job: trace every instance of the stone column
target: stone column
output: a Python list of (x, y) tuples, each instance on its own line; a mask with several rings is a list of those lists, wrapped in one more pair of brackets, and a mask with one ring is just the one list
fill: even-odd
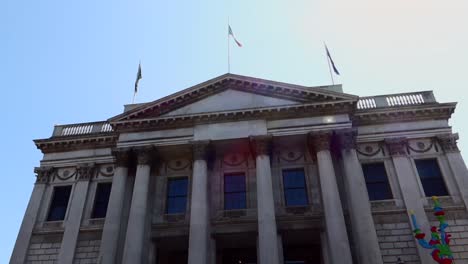
[(188, 264), (206, 264), (210, 262), (209, 253), (210, 233), (209, 199), (208, 201), (208, 182), (207, 159), (207, 155), (208, 141), (198, 141), (193, 143), (193, 165), (192, 188), (191, 196), (190, 219), (189, 245), (188, 260)]
[(321, 232), (320, 236), (321, 246), (322, 260), (322, 264), (330, 264), (329, 249), (329, 245), (327, 236), (326, 232)]
[(105, 264), (112, 264), (116, 262), (116, 257), (118, 245), (118, 241), (120, 230), (125, 190), (128, 174), (129, 150), (118, 150), (113, 152), (115, 159), (115, 168), (109, 200), (102, 236), (99, 257), (100, 263)]
[(347, 129), (339, 132), (340, 143), (345, 175), (344, 179), (348, 204), (348, 209), (350, 216), (353, 238), (359, 263), (366, 264), (376, 264), (383, 263), (380, 249), (372, 215), (366, 184), (361, 164), (360, 164), (356, 150), (356, 144), (357, 130), (353, 129)]
[[(410, 218), (408, 210), (414, 210), (422, 231), (426, 233), (430, 231), (430, 226), (424, 207), (422, 200), (426, 198), (421, 193), (416, 174), (411, 161), (408, 156), (406, 146), (407, 146), (407, 142), (406, 138), (392, 138), (385, 140), (394, 165), (399, 184), (407, 211), (408, 217), (408, 222), (410, 222)], [(429, 254), (427, 254), (427, 250), (417, 245), (416, 245), (421, 263), (430, 263), (433, 261)]]
[(10, 263), (18, 264), (22, 264), (25, 262), (28, 248), (34, 227), (36, 223), (39, 211), (46, 188), (53, 170), (52, 168), (39, 167), (41, 168), (35, 168), (36, 178), (36, 182), (33, 189), (19, 232), (10, 261)]
[(466, 208), (468, 209), (468, 173), (466, 165), (458, 148), (457, 143), (458, 138), (458, 134), (449, 134), (447, 135), (442, 135), (437, 137), (438, 141), (440, 145), (444, 151), (448, 161), (451, 170), (457, 185), (459, 189), (460, 195)]
[(137, 263), (143, 263), (144, 243), (145, 233), (150, 231), (144, 227), (147, 227), (146, 223), (148, 208), (148, 194), (150, 186), (150, 179), (151, 157), (153, 153), (152, 148), (146, 148), (137, 150), (138, 161), (132, 197), (125, 241), (123, 258), (122, 263), (124, 264)]
[(95, 168), (94, 164), (85, 166), (77, 167), (78, 180), (74, 187), (69, 208), (69, 212), (64, 224), (64, 232), (60, 251), (58, 255), (58, 263), (73, 263), (73, 260), (77, 243), (81, 223), (89, 186), (89, 182), (95, 175), (96, 168)]
[(322, 199), (322, 203), (325, 217), (326, 232), (329, 244), (333, 245), (334, 253), (329, 254), (331, 264), (352, 264), (352, 257), (342, 207), (335, 173), (332, 158), (330, 151), (330, 147), (331, 133), (327, 132), (322, 132), (320, 133), (312, 134), (312, 138), (314, 147), (317, 152), (317, 158)]
[(259, 136), (250, 138), (255, 148), (256, 162), (257, 195), (258, 232), (258, 236), (259, 248), (258, 253), (260, 264), (279, 264), (278, 240), (276, 223), (273, 191), (269, 151), (271, 137), (265, 136)]

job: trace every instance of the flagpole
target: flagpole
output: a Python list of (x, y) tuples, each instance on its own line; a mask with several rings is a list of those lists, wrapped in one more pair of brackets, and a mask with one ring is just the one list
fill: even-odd
[[(325, 53), (328, 64), (330, 76), (332, 81), (332, 85), (334, 85), (334, 81), (333, 74), (331, 68), (330, 59), (328, 57), (327, 53)], [(326, 45), (324, 41), (324, 46), (326, 50)]]
[[(228, 50), (228, 73), (230, 73), (230, 38), (229, 31), (228, 32), (227, 36), (228, 40), (227, 42), (228, 44), (228, 48), (227, 46)], [(228, 17), (228, 30), (229, 30), (230, 24), (229, 19), (229, 15)]]

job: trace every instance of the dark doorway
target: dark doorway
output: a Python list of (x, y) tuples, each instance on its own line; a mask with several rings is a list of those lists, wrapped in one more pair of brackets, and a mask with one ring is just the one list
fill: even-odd
[(313, 246), (303, 247), (297, 246), (299, 247), (290, 247), (284, 248), (284, 263), (287, 264), (317, 264), (321, 263), (321, 250), (320, 246)]

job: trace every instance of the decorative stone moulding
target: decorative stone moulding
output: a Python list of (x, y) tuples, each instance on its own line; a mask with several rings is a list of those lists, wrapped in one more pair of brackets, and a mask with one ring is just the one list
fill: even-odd
[(278, 155), (281, 161), (289, 162), (290, 163), (300, 161), (304, 161), (304, 152), (299, 151), (295, 150), (283, 150), (278, 153)]
[(113, 149), (112, 152), (112, 154), (115, 158), (115, 165), (119, 167), (127, 167), (129, 166), (130, 154), (130, 149)]
[(95, 177), (96, 176), (97, 168), (95, 164), (89, 164), (85, 165), (80, 165), (76, 167), (77, 172), (78, 180), (88, 181)]
[(152, 162), (156, 154), (156, 150), (154, 147), (150, 146), (146, 147), (138, 148), (133, 149), (136, 153), (137, 157), (137, 161), (138, 165), (150, 165)]
[(427, 140), (423, 139), (413, 140), (408, 142), (407, 147), (408, 153), (412, 152), (417, 153), (426, 153), (431, 151), (432, 150), (438, 151), (437, 144), (435, 144), (435, 140), (431, 138), (432, 139)]
[(228, 166), (233, 167), (241, 166), (242, 165), (246, 162), (247, 158), (247, 154), (243, 153), (230, 153), (223, 156), (223, 163)]
[(173, 171), (180, 171), (185, 170), (189, 168), (191, 163), (189, 159), (174, 159), (176, 160), (171, 160), (166, 163), (167, 164), (167, 168)]
[(331, 146), (330, 143), (331, 145), (332, 132), (326, 131), (322, 131), (324, 132), (315, 132), (310, 134), (312, 146), (315, 151), (317, 152), (325, 150), (330, 150)]
[(345, 150), (356, 149), (357, 147), (356, 141), (358, 133), (358, 132), (356, 128), (351, 128), (349, 129), (345, 129), (337, 131), (338, 139), (339, 137), (340, 147)]
[(398, 138), (393, 138), (385, 139), (385, 142), (388, 148), (389, 152), (391, 156), (404, 156), (408, 154), (407, 149), (407, 145), (408, 143), (406, 138), (402, 137)]
[(446, 134), (448, 135), (443, 135), (437, 136), (438, 143), (439, 143), (444, 152), (459, 152), (459, 149), (457, 145), (457, 142), (459, 138), (458, 134)]
[(253, 147), (253, 151), (255, 155), (255, 156), (266, 155), (270, 155), (271, 150), (271, 146), (272, 136), (267, 135), (265, 136), (254, 136), (250, 137), (251, 146)]
[(373, 157), (379, 155), (381, 152), (382, 156), (385, 156), (385, 150), (383, 145), (380, 141), (379, 143), (363, 143), (358, 145), (356, 149), (356, 150), (358, 153), (359, 154), (366, 157)]
[(53, 175), (54, 171), (54, 168), (52, 167), (36, 167), (35, 169), (34, 167), (34, 172), (36, 175), (36, 183), (41, 184), (45, 184), (52, 180), (51, 179)]
[(210, 142), (206, 140), (207, 141), (194, 141), (192, 142), (193, 154), (193, 159), (196, 160), (207, 160), (208, 158), (209, 144)]

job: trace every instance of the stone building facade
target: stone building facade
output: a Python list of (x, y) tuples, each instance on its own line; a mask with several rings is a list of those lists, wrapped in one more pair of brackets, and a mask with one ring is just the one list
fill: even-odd
[(468, 172), (457, 146), (457, 135), (453, 134), (448, 122), (455, 109), (455, 103), (438, 103), (431, 92), (361, 97), (343, 93), (340, 86), (307, 87), (230, 74), (227, 74), (152, 102), (126, 106), (124, 112), (106, 121), (56, 126), (51, 138), (35, 140), (35, 144), (44, 154), (39, 167), (35, 169), (37, 179), (18, 236), (10, 263), (93, 263), (224, 264), (257, 263), (266, 264), (355, 263), (372, 264), (395, 263), (400, 259), (404, 263), (433, 263), (427, 251), (417, 247), (411, 231), (408, 209), (414, 210), (425, 233), (435, 220), (431, 212), (431, 195), (439, 195), (446, 210), (457, 264), (468, 263)]

